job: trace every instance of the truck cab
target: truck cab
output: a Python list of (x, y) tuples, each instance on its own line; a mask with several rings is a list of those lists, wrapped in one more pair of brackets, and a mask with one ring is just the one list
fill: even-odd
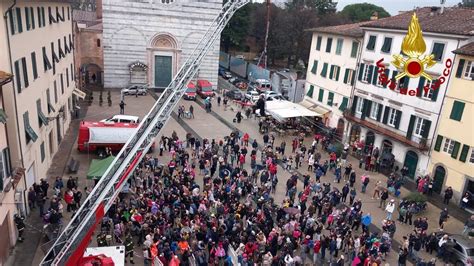
[(265, 79), (256, 79), (251, 86), (258, 91), (258, 92), (263, 93), (266, 91), (271, 91), (272, 89), (271, 82)]
[(204, 99), (208, 97), (213, 97), (214, 95), (213, 88), (212, 90), (212, 85), (209, 81), (205, 80), (198, 80), (197, 83), (197, 94), (203, 99)]
[(187, 86), (186, 92), (185, 92), (184, 96), (183, 96), (185, 100), (196, 100), (196, 85), (195, 87), (194, 83), (190, 82)]

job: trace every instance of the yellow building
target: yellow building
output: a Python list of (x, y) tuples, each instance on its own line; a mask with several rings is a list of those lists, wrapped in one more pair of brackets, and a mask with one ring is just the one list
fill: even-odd
[(456, 54), (454, 61), (451, 77), (444, 101), (435, 143), (432, 153), (430, 167), (435, 183), (443, 184), (443, 190), (450, 186), (454, 189), (454, 198), (458, 204), (463, 194), (467, 192), (474, 194), (474, 120), (473, 112), (474, 96), (474, 42), (471, 42), (452, 52)]

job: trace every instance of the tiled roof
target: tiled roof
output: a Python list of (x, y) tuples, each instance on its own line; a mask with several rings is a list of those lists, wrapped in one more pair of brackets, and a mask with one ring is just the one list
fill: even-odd
[(474, 56), (474, 41), (473, 41), (453, 51), (453, 53), (458, 54), (472, 56)]
[(458, 8), (445, 8), (443, 13), (439, 15), (439, 10), (429, 7), (422, 8), (419, 8), (413, 11), (405, 12), (395, 16), (368, 22), (362, 27), (373, 28), (379, 28), (394, 29), (407, 30), (409, 24), (413, 13), (416, 12), (423, 32), (427, 32), (451, 34), (461, 35), (474, 36), (474, 9)]
[(103, 29), (103, 24), (104, 23), (100, 22), (96, 24), (91, 26), (89, 26), (85, 29), (89, 30), (102, 31)]
[(359, 22), (361, 23), (357, 23), (341, 25), (325, 27), (321, 27), (309, 29), (306, 31), (308, 31), (333, 34), (346, 36), (355, 37), (363, 37), (363, 32), (361, 28), (359, 27), (368, 22)]
[(10, 81), (13, 75), (11, 74), (0, 70), (0, 86)]
[(92, 22), (97, 20), (97, 17), (96, 12), (86, 11), (73, 9), (73, 21), (80, 22)]

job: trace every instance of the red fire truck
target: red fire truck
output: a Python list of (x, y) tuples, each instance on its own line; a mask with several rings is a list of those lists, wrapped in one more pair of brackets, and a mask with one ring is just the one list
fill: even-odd
[(212, 90), (212, 85), (209, 81), (205, 80), (197, 80), (197, 92), (199, 96), (203, 99), (205, 99), (208, 97), (213, 97), (214, 95), (213, 88)]

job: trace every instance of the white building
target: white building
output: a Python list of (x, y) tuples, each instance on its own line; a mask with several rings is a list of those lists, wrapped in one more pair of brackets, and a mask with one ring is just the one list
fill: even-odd
[[(376, 62), (382, 59), (386, 68), (385, 72), (389, 78), (394, 78), (398, 73), (394, 66), (389, 64), (393, 59), (392, 54), (401, 54), (401, 45), (414, 12), (407, 12), (399, 15), (370, 22), (361, 26), (365, 31), (354, 94), (351, 103), (351, 112), (347, 113), (346, 118), (362, 127), (352, 127), (351, 136), (365, 141), (367, 147), (371, 145), (380, 148), (382, 152), (389, 152), (393, 154), (398, 167), (406, 165), (412, 178), (417, 174), (425, 174), (428, 164), (428, 152), (433, 142), (433, 136), (438, 123), (441, 108), (449, 79), (449, 75), (438, 90), (423, 92), (412, 96), (400, 94), (400, 86), (415, 90), (431, 82), (424, 78), (409, 79), (405, 77), (398, 82), (399, 86), (393, 90), (381, 85), (378, 79), (378, 70)], [(443, 75), (446, 60), (455, 58), (452, 51), (464, 45), (473, 34), (472, 23), (465, 23), (472, 20), (474, 10), (450, 8), (446, 8), (442, 14), (437, 8), (421, 8), (416, 10), (426, 44), (426, 54), (434, 54), (437, 63), (425, 71), (436, 79)]]
[[(222, 0), (195, 1), (188, 0), (103, 0), (103, 38), (104, 60), (104, 87), (109, 88), (121, 88), (130, 83), (146, 83), (153, 87), (166, 87), (197, 44), (212, 22), (220, 12), (222, 5)], [(208, 80), (216, 87), (217, 83), (219, 49), (219, 38), (199, 68), (198, 78)]]
[(349, 128), (349, 123), (343, 116), (343, 112), (348, 106), (348, 105), (355, 79), (355, 71), (360, 50), (360, 44), (362, 40), (363, 33), (359, 23), (352, 24), (326, 27), (312, 29), (313, 34), (307, 74), (305, 90), (305, 98), (301, 104), (322, 114), (324, 126), (336, 128), (336, 133), (339, 139), (347, 140), (347, 132)]

